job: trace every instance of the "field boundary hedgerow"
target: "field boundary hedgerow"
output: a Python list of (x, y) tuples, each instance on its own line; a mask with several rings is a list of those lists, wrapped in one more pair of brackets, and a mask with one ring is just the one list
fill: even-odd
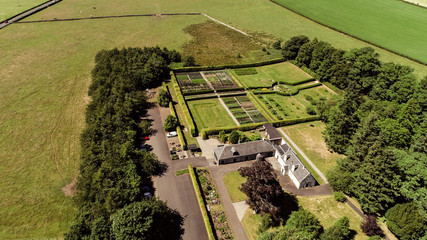
[(289, 11), (293, 12), (293, 13), (310, 20), (320, 25), (328, 28), (332, 30), (353, 38), (366, 43), (374, 46), (378, 48), (392, 53), (397, 55), (415, 62), (421, 64), (425, 66), (427, 66), (427, 64), (426, 63), (421, 61), (421, 60), (416, 59), (409, 56), (379, 45), (370, 41), (361, 38), (352, 34), (345, 32), (334, 27), (328, 25), (309, 17), (302, 14), (283, 5), (279, 3), (274, 0), (269, 0), (270, 2), (288, 10)]

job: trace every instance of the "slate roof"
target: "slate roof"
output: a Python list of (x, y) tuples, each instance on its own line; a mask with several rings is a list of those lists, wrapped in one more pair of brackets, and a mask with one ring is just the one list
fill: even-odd
[[(264, 152), (275, 151), (274, 147), (268, 142), (263, 140), (259, 140), (259, 141), (248, 142), (239, 144), (222, 146), (214, 149), (214, 152), (217, 157), (218, 160), (225, 159), (233, 158), (235, 156), (246, 156)], [(233, 150), (232, 152), (233, 147), (235, 150), (235, 154), (237, 155), (233, 155)]]
[(263, 125), (268, 135), (270, 140), (281, 138), (282, 138), (282, 137), (275, 127), (273, 126), (269, 123), (266, 123)]

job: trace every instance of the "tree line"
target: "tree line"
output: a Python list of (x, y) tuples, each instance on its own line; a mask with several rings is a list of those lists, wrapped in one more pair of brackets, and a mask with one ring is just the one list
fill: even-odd
[[(69, 231), (66, 235), (66, 239), (173, 239), (182, 234), (182, 218), (176, 210), (169, 209), (165, 203), (153, 197), (149, 197), (153, 192), (151, 176), (161, 174), (164, 168), (155, 155), (145, 149), (139, 149), (142, 137), (150, 133), (150, 122), (140, 119), (149, 105), (143, 90), (158, 85), (168, 74), (168, 64), (182, 60), (180, 54), (174, 50), (162, 49), (158, 47), (145, 48), (132, 48), (105, 50), (100, 51), (95, 58), (95, 66), (92, 72), (92, 82), (89, 88), (89, 94), (91, 101), (86, 110), (86, 126), (81, 136), (81, 160), (80, 173), (77, 180), (77, 192), (74, 198), (78, 208), (78, 212)], [(163, 230), (164, 226), (168, 226), (168, 231)]]
[[(401, 239), (417, 239), (424, 236), (426, 230), (427, 210), (427, 191), (425, 186), (427, 174), (427, 76), (419, 79), (410, 67), (392, 63), (385, 63), (379, 60), (379, 54), (369, 47), (346, 51), (335, 48), (328, 43), (303, 36), (296, 36), (283, 44), (282, 50), (283, 56), (297, 65), (310, 71), (320, 80), (329, 82), (344, 91), (343, 97), (321, 102), (316, 107), (326, 124), (324, 137), (329, 148), (339, 153), (345, 154), (346, 158), (340, 160), (335, 168), (328, 173), (328, 179), (333, 189), (356, 197), (365, 213), (387, 216), (389, 228)], [(402, 212), (401, 209), (414, 209), (412, 218), (399, 218), (394, 215)], [(416, 221), (424, 223), (424, 227), (410, 228), (416, 225)]]

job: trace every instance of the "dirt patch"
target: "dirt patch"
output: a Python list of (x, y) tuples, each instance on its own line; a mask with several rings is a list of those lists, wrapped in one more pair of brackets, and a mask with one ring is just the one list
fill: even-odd
[(68, 196), (73, 197), (77, 191), (77, 181), (75, 178), (73, 181), (62, 188), (62, 190), (66, 196)]

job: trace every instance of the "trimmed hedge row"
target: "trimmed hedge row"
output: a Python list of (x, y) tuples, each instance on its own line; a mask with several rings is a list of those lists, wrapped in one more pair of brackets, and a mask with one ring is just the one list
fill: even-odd
[(218, 96), (216, 95), (209, 95), (207, 96), (202, 96), (189, 98), (185, 98), (186, 101), (198, 100), (205, 99), (214, 98), (218, 98)]
[(277, 58), (275, 59), (274, 59), (263, 61), (246, 64), (227, 65), (209, 66), (205, 66), (185, 67), (172, 69), (172, 70), (177, 72), (198, 71), (219, 70), (221, 70), (227, 68), (233, 69), (236, 68), (257, 67), (271, 64), (278, 63), (286, 61), (284, 58)]
[(187, 145), (185, 139), (181, 130), (180, 126), (177, 126), (176, 130), (178, 137), (180, 143), (184, 151), (185, 150), (187, 149)]
[(280, 127), (285, 126), (302, 123), (314, 121), (321, 120), (321, 117), (319, 116), (314, 116), (310, 117), (302, 118), (292, 119), (288, 119), (284, 120), (276, 121), (271, 122), (271, 124), (275, 127)]
[(222, 92), (231, 91), (235, 91), (246, 90), (242, 87), (237, 87), (239, 88), (231, 88), (217, 89), (216, 92)]
[(257, 97), (252, 92), (248, 92), (248, 96), (258, 109), (265, 118), (270, 122), (275, 121), (275, 117), (270, 115), (270, 112), (266, 109), (264, 107), (259, 101)]
[(207, 232), (209, 240), (215, 240), (215, 236), (213, 231), (213, 227), (211, 224), (204, 202), (200, 188), (197, 179), (194, 169), (192, 164), (190, 163), (188, 166), (189, 171), (190, 175), (193, 185), (198, 201), (199, 205), (203, 218)]
[(171, 112), (171, 115), (177, 119), (179, 123), (179, 119), (174, 108), (172, 101), (170, 101), (169, 104), (169, 108)]
[(220, 97), (228, 97), (237, 96), (241, 96), (246, 95), (246, 92), (239, 92), (241, 93), (236, 93), (224, 94), (220, 94)]
[(246, 131), (253, 130), (266, 123), (264, 122), (260, 123), (256, 123), (241, 125), (242, 126), (225, 127), (213, 128), (203, 129), (201, 132), (202, 138), (206, 140), (207, 139), (209, 135), (217, 135), (222, 131), (229, 133), (235, 130)]
[(214, 93), (214, 90), (208, 89), (210, 90), (201, 90), (191, 91), (183, 93), (184, 96), (193, 95), (195, 95), (207, 93)]
[(276, 81), (279, 83), (293, 86), (298, 85), (309, 82), (317, 80), (313, 77), (311, 78), (305, 79), (297, 82), (293, 82), (281, 81)]
[(193, 137), (196, 137), (197, 135), (197, 130), (194, 121), (192, 117), (189, 109), (187, 105), (183, 95), (182, 96), (181, 90), (177, 81), (174, 73), (171, 70), (171, 80), (174, 87), (175, 92), (177, 96), (178, 104), (180, 105), (183, 112), (185, 118), (189, 127), (190, 132)]
[(254, 94), (276, 94), (284, 96), (291, 96), (296, 95), (302, 90), (311, 88), (315, 87), (320, 86), (323, 84), (319, 82), (314, 84), (302, 87), (299, 88), (291, 92), (285, 92), (268, 90), (269, 91), (253, 91)]
[(229, 75), (239, 87), (241, 87), (245, 89), (248, 87), (246, 86), (241, 82), (240, 81), (234, 74), (233, 71), (229, 71), (231, 70), (226, 69), (226, 71)]

